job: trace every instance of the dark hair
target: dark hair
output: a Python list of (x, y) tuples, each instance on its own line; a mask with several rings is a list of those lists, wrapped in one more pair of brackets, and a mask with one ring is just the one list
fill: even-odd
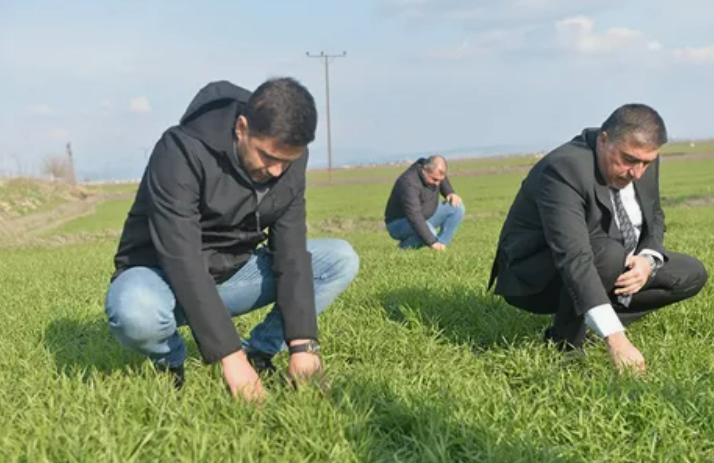
[(612, 142), (618, 142), (626, 139), (645, 147), (654, 147), (658, 148), (667, 142), (667, 133), (664, 121), (655, 109), (643, 104), (626, 104), (616, 109), (601, 126), (601, 130), (607, 133)]
[(317, 123), (317, 112), (313, 97), (307, 89), (294, 79), (286, 77), (271, 79), (263, 83), (254, 91), (249, 99), (244, 115), (247, 121), (250, 136), (261, 138), (267, 137), (276, 139), (280, 143), (295, 147), (306, 146), (314, 140)]

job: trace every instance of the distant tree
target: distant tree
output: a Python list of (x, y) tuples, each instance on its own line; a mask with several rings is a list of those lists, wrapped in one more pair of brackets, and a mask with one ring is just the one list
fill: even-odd
[(54, 180), (61, 180), (70, 183), (72, 183), (74, 179), (73, 170), (69, 159), (63, 156), (48, 156), (43, 159), (42, 172), (50, 176)]

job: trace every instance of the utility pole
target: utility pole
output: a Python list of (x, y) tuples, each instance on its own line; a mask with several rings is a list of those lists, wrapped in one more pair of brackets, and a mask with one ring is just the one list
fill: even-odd
[(332, 158), (331, 135), (330, 104), (329, 75), (329, 65), (331, 61), (337, 58), (344, 57), (346, 56), (346, 51), (343, 51), (342, 54), (334, 55), (326, 54), (322, 51), (318, 54), (310, 54), (310, 52), (306, 52), (306, 55), (311, 58), (319, 58), (323, 61), (325, 69), (326, 100), (327, 128), (328, 156), (328, 184), (332, 185)]
[(68, 159), (68, 163), (69, 171), (68, 173), (69, 177), (68, 179), (71, 185), (76, 185), (76, 175), (75, 171), (73, 155), (71, 147), (71, 142), (66, 143), (66, 152)]

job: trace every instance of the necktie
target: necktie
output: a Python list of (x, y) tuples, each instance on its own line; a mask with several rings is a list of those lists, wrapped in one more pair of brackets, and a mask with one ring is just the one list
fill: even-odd
[[(623, 243), (625, 250), (627, 256), (634, 251), (637, 245), (637, 239), (635, 229), (625, 209), (621, 198), (620, 191), (612, 188), (615, 210), (619, 224), (619, 228), (623, 238)], [(618, 300), (622, 305), (626, 307), (630, 304), (632, 297), (631, 295), (618, 295)]]

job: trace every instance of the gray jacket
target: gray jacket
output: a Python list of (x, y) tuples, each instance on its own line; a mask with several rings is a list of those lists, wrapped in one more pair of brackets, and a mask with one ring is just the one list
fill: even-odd
[(389, 223), (395, 220), (406, 217), (414, 229), (426, 245), (433, 245), (437, 240), (427, 225), (426, 220), (434, 214), (439, 204), (439, 195), (447, 196), (455, 192), (446, 176), (437, 188), (427, 184), (424, 179), (423, 170), (425, 159), (421, 158), (409, 167), (397, 180), (389, 197), (385, 211), (385, 223)]

